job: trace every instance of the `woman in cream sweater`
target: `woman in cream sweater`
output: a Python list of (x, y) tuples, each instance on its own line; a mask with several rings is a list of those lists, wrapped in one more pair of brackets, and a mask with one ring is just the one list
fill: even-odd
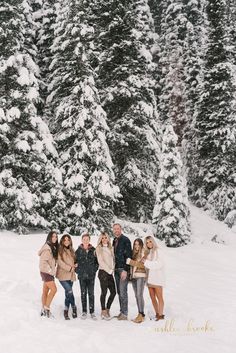
[(75, 273), (75, 269), (77, 266), (75, 263), (75, 253), (74, 251), (71, 237), (67, 234), (62, 236), (60, 242), (58, 256), (58, 262), (56, 276), (60, 282), (65, 291), (65, 301), (64, 316), (65, 320), (69, 320), (68, 312), (71, 305), (72, 308), (72, 317), (75, 318), (77, 317), (77, 309), (75, 304), (75, 300), (73, 292), (73, 283), (76, 279)]
[[(96, 253), (99, 266), (98, 277), (100, 281), (101, 291), (100, 301), (101, 303), (101, 310), (102, 308), (101, 315), (102, 319), (106, 319), (106, 320), (110, 319), (110, 309), (114, 299), (116, 292), (115, 284), (113, 275), (114, 269), (114, 254), (112, 245), (110, 239), (109, 235), (106, 233), (101, 233), (100, 238), (99, 236), (98, 243), (96, 249)], [(110, 293), (106, 304), (106, 297), (108, 288)]]
[(147, 271), (147, 284), (152, 302), (156, 315), (156, 320), (164, 319), (163, 310), (164, 306), (163, 293), (163, 286), (165, 286), (165, 265), (162, 250), (158, 246), (153, 236), (147, 236), (144, 241), (145, 247), (145, 255), (142, 260)]
[(40, 260), (39, 265), (41, 277), (43, 282), (42, 305), (41, 316), (51, 317), (52, 315), (50, 310), (50, 306), (53, 299), (57, 291), (57, 288), (54, 280), (56, 272), (56, 265), (58, 253), (58, 237), (56, 231), (50, 231), (47, 237), (46, 242), (43, 246), (38, 253)]

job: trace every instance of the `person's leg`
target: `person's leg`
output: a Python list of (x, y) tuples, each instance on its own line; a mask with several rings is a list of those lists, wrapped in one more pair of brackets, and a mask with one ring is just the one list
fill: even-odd
[(120, 295), (121, 313), (125, 315), (126, 317), (128, 314), (128, 278), (127, 278), (124, 280), (120, 279), (119, 286)]
[(108, 286), (110, 293), (107, 303), (106, 308), (109, 310), (114, 300), (116, 293), (115, 283), (114, 280), (113, 275), (109, 275), (108, 273), (109, 278), (108, 276)]
[(118, 295), (120, 307), (120, 314), (121, 312), (121, 305), (120, 290), (120, 274), (118, 270), (115, 270), (115, 274), (116, 290)]
[(79, 278), (81, 294), (82, 311), (83, 313), (87, 313), (87, 286), (86, 279), (82, 278)]
[(142, 313), (140, 314), (144, 315), (144, 299), (143, 295), (145, 283), (145, 278), (142, 277), (137, 279), (137, 302), (139, 313)]
[(54, 281), (49, 281), (51, 282), (46, 282), (48, 289), (49, 287), (49, 292), (47, 296), (46, 303), (45, 307), (50, 308), (50, 305), (57, 291), (57, 288)]
[(132, 280), (132, 285), (134, 292), (136, 300), (136, 303), (139, 311), (139, 307), (137, 295), (137, 280), (138, 279), (134, 278)]
[(157, 303), (155, 288), (149, 287), (148, 287), (151, 300), (156, 314), (157, 315), (159, 314), (158, 309), (159, 309), (158, 306), (158, 301)]
[(101, 305), (101, 309), (104, 310), (106, 309), (105, 301), (107, 292), (107, 282), (106, 278), (105, 271), (101, 270), (99, 270), (98, 277), (100, 282), (101, 292), (100, 299)]
[(89, 305), (89, 310), (90, 314), (94, 313), (94, 292), (95, 278), (91, 278), (87, 280), (88, 289)]
[(48, 297), (49, 288), (46, 283), (47, 282), (43, 282), (43, 286), (42, 299), (42, 307), (43, 309), (45, 305), (46, 307), (47, 295)]
[(160, 286), (159, 286), (155, 288), (155, 293), (158, 300), (158, 303), (159, 309), (158, 313), (161, 317), (163, 314), (164, 303), (163, 296), (163, 288)]
[(73, 282), (69, 280), (65, 281), (60, 281), (61, 284), (65, 291), (65, 309), (69, 310), (70, 303), (73, 308), (75, 305), (75, 301), (72, 288), (73, 284)]

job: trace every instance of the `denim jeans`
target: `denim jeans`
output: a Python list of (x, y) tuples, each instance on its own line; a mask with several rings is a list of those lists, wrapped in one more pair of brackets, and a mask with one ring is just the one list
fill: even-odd
[(60, 283), (64, 289), (65, 291), (65, 309), (69, 309), (70, 303), (73, 308), (75, 305), (75, 300), (72, 288), (73, 286), (73, 281), (67, 280), (63, 280), (65, 281), (60, 281)]
[(139, 277), (141, 278), (133, 278), (132, 280), (132, 284), (135, 295), (136, 301), (138, 308), (138, 312), (142, 314), (144, 314), (144, 301), (143, 294), (144, 290), (145, 282), (146, 279), (143, 277)]
[(121, 280), (120, 276), (123, 269), (115, 269), (115, 278), (118, 296), (119, 296), (120, 309), (120, 313), (121, 313), (127, 316), (128, 314), (128, 275), (127, 278), (125, 280)]
[(89, 303), (89, 310), (90, 314), (93, 313), (94, 313), (94, 292), (95, 278), (90, 278), (86, 276), (82, 277), (79, 277), (79, 278), (81, 293), (82, 311), (85, 313), (87, 313), (87, 295), (88, 293)]

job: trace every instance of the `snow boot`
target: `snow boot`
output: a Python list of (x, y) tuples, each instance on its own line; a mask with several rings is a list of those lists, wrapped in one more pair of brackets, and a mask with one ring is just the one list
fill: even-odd
[(135, 323), (142, 323), (144, 320), (144, 318), (142, 314), (140, 312), (134, 320), (131, 320)]
[(77, 307), (75, 306), (73, 307), (72, 308), (72, 316), (73, 318), (77, 318)]
[(66, 310), (64, 310), (64, 316), (65, 320), (70, 320), (70, 319), (68, 315), (68, 309)]

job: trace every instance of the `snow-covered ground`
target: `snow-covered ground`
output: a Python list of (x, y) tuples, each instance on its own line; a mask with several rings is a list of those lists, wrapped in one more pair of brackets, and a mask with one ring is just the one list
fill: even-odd
[[(152, 308), (146, 287), (145, 297), (147, 320), (142, 324), (135, 324), (131, 321), (125, 322), (120, 322), (115, 319), (108, 322), (100, 320), (96, 322), (89, 319), (85, 320), (77, 319), (65, 321), (62, 315), (64, 298), (64, 291), (58, 282), (58, 291), (52, 305), (52, 310), (56, 319), (48, 319), (39, 317), (41, 289), (42, 283), (39, 275), (37, 251), (45, 241), (46, 234), (38, 234), (21, 236), (8, 232), (0, 232), (1, 250), (0, 263), (0, 353), (68, 353), (95, 353), (108, 353), (112, 352), (127, 353), (135, 352), (166, 353), (176, 352), (187, 353), (231, 353), (235, 352), (236, 338), (235, 332), (236, 324), (236, 233), (231, 232), (225, 225), (217, 221), (213, 220), (202, 211), (192, 207), (193, 240), (190, 245), (175, 249), (165, 248), (168, 281), (165, 291), (165, 308), (166, 320), (160, 322), (150, 321), (148, 317), (152, 314)], [(137, 312), (133, 291), (130, 283), (129, 288), (129, 319), (134, 318)], [(125, 228), (135, 227), (136, 234), (146, 235), (150, 232), (151, 226), (140, 224), (133, 225), (126, 223)], [(99, 317), (100, 311), (99, 299), (100, 291), (98, 279), (96, 285), (96, 312)], [(77, 281), (74, 287), (74, 291), (79, 309), (81, 310), (79, 285)], [(118, 298), (116, 298), (111, 310), (113, 315), (118, 313)], [(80, 237), (73, 237), (75, 249), (80, 244)], [(223, 243), (215, 243), (210, 240), (214, 235), (218, 235), (218, 240)], [(95, 246), (97, 239), (93, 236), (92, 242)], [(134, 234), (129, 237), (134, 240)]]

